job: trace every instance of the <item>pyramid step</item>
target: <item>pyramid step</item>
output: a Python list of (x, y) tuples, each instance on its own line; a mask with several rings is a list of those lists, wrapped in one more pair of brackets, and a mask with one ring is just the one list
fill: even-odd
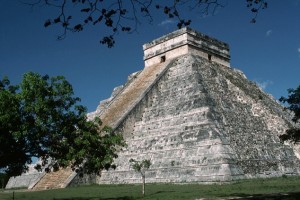
[(134, 107), (143, 97), (148, 90), (165, 71), (169, 65), (171, 61), (166, 61), (166, 62), (150, 66), (146, 68), (127, 86), (112, 100), (108, 108), (102, 113), (100, 117), (104, 125), (108, 125), (107, 124), (113, 128), (117, 127), (122, 120)]
[(70, 167), (66, 167), (68, 168), (57, 170), (59, 171), (47, 173), (32, 189), (33, 190), (38, 190), (53, 189), (65, 187), (66, 183), (66, 180), (74, 173)]

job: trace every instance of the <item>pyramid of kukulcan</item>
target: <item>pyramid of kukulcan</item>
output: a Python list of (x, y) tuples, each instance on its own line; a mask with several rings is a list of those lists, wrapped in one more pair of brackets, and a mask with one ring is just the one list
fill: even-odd
[(280, 141), (278, 136), (284, 133), (289, 127), (294, 126), (291, 114), (286, 112), (280, 104), (271, 96), (262, 91), (256, 84), (248, 80), (242, 72), (230, 66), (230, 56), (228, 44), (187, 28), (183, 28), (143, 45), (145, 68), (128, 76), (128, 82), (115, 88), (110, 98), (102, 101), (94, 112), (88, 114), (89, 119), (99, 116), (105, 125), (109, 125), (119, 134), (123, 135), (128, 145), (118, 152), (118, 158), (114, 161), (117, 166), (116, 170), (103, 171), (100, 177), (88, 176), (81, 178), (73, 172), (67, 169), (45, 175), (32, 186), (33, 189), (42, 189), (66, 187), (70, 185), (94, 182), (102, 184), (136, 183), (141, 181), (141, 176), (130, 167), (129, 159), (137, 160), (150, 159), (152, 164), (150, 168), (146, 173), (146, 182), (163, 182), (186, 183), (192, 182), (205, 183), (226, 182), (239, 179), (259, 177), (272, 177), (286, 175), (299, 175), (299, 151), (291, 144), (285, 144)]
[(116, 88), (111, 98), (101, 102), (96, 111), (89, 114), (91, 118), (97, 115), (107, 124), (115, 128), (117, 132), (124, 135), (128, 146), (119, 152), (119, 156), (115, 161), (118, 169), (102, 172), (99, 183), (133, 183), (140, 182), (140, 175), (130, 168), (129, 160), (132, 158), (137, 160), (150, 159), (152, 164), (146, 175), (147, 182), (176, 182), (180, 183), (189, 182), (224, 182), (238, 179), (258, 177), (268, 177), (299, 174), (299, 161), (295, 154), (293, 147), (280, 142), (278, 136), (284, 133), (287, 128), (292, 126), (291, 117), (271, 96), (265, 93), (254, 83), (248, 80), (242, 72), (230, 67), (229, 45), (188, 28), (184, 28), (167, 35), (144, 45), (144, 53), (145, 67), (142, 71), (132, 74), (125, 85)]

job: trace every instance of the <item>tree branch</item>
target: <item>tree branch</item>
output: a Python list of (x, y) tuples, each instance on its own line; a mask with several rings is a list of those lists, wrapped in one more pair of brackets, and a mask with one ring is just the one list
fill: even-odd
[[(114, 46), (114, 35), (120, 32), (132, 33), (133, 31), (137, 31), (138, 26), (142, 23), (140, 19), (147, 19), (148, 23), (153, 23), (153, 9), (158, 9), (169, 18), (174, 18), (178, 21), (177, 26), (179, 28), (190, 25), (192, 19), (184, 19), (181, 15), (181, 11), (188, 7), (191, 10), (196, 10), (205, 15), (212, 13), (214, 15), (218, 8), (223, 8), (225, 5), (222, 0), (181, 0), (165, 1), (165, 2), (157, 0), (132, 0), (128, 1), (120, 0), (34, 0), (21, 0), (28, 2), (26, 4), (32, 7), (39, 5), (55, 7), (59, 9), (59, 14), (54, 18), (46, 20), (44, 26), (47, 27), (56, 24), (60, 24), (63, 29), (62, 33), (57, 37), (60, 40), (66, 37), (68, 31), (77, 32), (83, 31), (85, 26), (91, 23), (95, 25), (103, 26), (110, 30), (112, 34), (104, 34), (100, 42), (110, 47)], [(255, 23), (259, 10), (267, 8), (267, 0), (245, 0), (247, 3), (247, 7), (251, 9), (251, 12), (255, 14), (252, 20)], [(71, 5), (76, 5), (76, 8), (79, 8), (78, 12), (84, 15), (82, 19), (77, 20), (73, 19), (72, 15), (67, 15), (67, 8), (71, 8)]]

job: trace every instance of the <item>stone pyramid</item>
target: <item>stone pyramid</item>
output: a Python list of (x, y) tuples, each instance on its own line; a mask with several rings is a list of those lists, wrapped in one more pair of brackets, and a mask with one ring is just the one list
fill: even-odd
[[(166, 182), (183, 183), (192, 182), (205, 183), (226, 182), (239, 179), (261, 177), (270, 177), (286, 175), (299, 175), (300, 169), (299, 152), (290, 144), (281, 143), (278, 136), (284, 133), (286, 129), (293, 125), (291, 120), (292, 116), (284, 111), (282, 106), (271, 96), (265, 93), (254, 83), (248, 80), (242, 72), (230, 66), (229, 46), (225, 43), (197, 32), (188, 28), (183, 28), (144, 45), (144, 53), (145, 69), (130, 75), (126, 84), (115, 88), (110, 98), (102, 101), (94, 112), (87, 114), (90, 119), (99, 116), (104, 123), (114, 128), (119, 133), (123, 135), (128, 145), (119, 152), (119, 157), (115, 160), (116, 170), (103, 171), (100, 178), (87, 176), (82, 179), (71, 171), (67, 169), (54, 173), (47, 174), (35, 181), (31, 188), (36, 189), (58, 188), (81, 183), (96, 182), (101, 184), (120, 183), (136, 183), (141, 181), (140, 175), (129, 166), (129, 159), (141, 160), (150, 159), (152, 164), (146, 175), (146, 182)], [(52, 177), (65, 177), (60, 179)]]
[(238, 179), (260, 177), (269, 177), (299, 174), (300, 163), (292, 146), (280, 142), (278, 136), (284, 133), (286, 129), (292, 125), (290, 114), (286, 113), (273, 97), (265, 93), (254, 83), (248, 80), (242, 72), (230, 67), (230, 61), (229, 46), (222, 42), (187, 28), (183, 28), (144, 45), (144, 52), (145, 68), (141, 71), (130, 75), (126, 84), (115, 89), (110, 99), (102, 101), (95, 112), (89, 114), (90, 119), (99, 115), (104, 123), (110, 125), (119, 133), (123, 134), (128, 146), (119, 152), (119, 156), (115, 161), (117, 170), (103, 171), (97, 183), (133, 183), (140, 182), (140, 175), (130, 168), (129, 161), (132, 158), (137, 160), (150, 159), (152, 164), (146, 175), (146, 182), (203, 182), (207, 183), (232, 181)]

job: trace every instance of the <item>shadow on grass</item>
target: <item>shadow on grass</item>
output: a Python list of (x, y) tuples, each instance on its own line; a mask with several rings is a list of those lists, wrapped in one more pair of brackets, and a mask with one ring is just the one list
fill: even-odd
[[(121, 197), (110, 198), (98, 197), (78, 197), (62, 198), (53, 198), (53, 200), (132, 200), (139, 199), (137, 196), (136, 198), (129, 196), (125, 196)], [(157, 192), (150, 194), (145, 195), (148, 196), (154, 196), (158, 194), (165, 193), (169, 193), (174, 192), (176, 191), (157, 191)]]
[(53, 198), (53, 200), (134, 200), (135, 198), (127, 196), (123, 196), (125, 197), (108, 198), (94, 197), (80, 197), (64, 198)]
[(176, 192), (171, 190), (171, 191), (164, 190), (166, 191), (159, 191), (149, 194), (145, 195), (147, 196), (151, 196), (163, 193), (169, 193)]
[(267, 194), (253, 194), (253, 195), (237, 193), (230, 195), (233, 197), (229, 197), (226, 199), (236, 199), (237, 196), (240, 199), (248, 200), (246, 199), (253, 200), (288, 200), (296, 200), (300, 199), (300, 192), (295, 192), (293, 193), (285, 193)]

